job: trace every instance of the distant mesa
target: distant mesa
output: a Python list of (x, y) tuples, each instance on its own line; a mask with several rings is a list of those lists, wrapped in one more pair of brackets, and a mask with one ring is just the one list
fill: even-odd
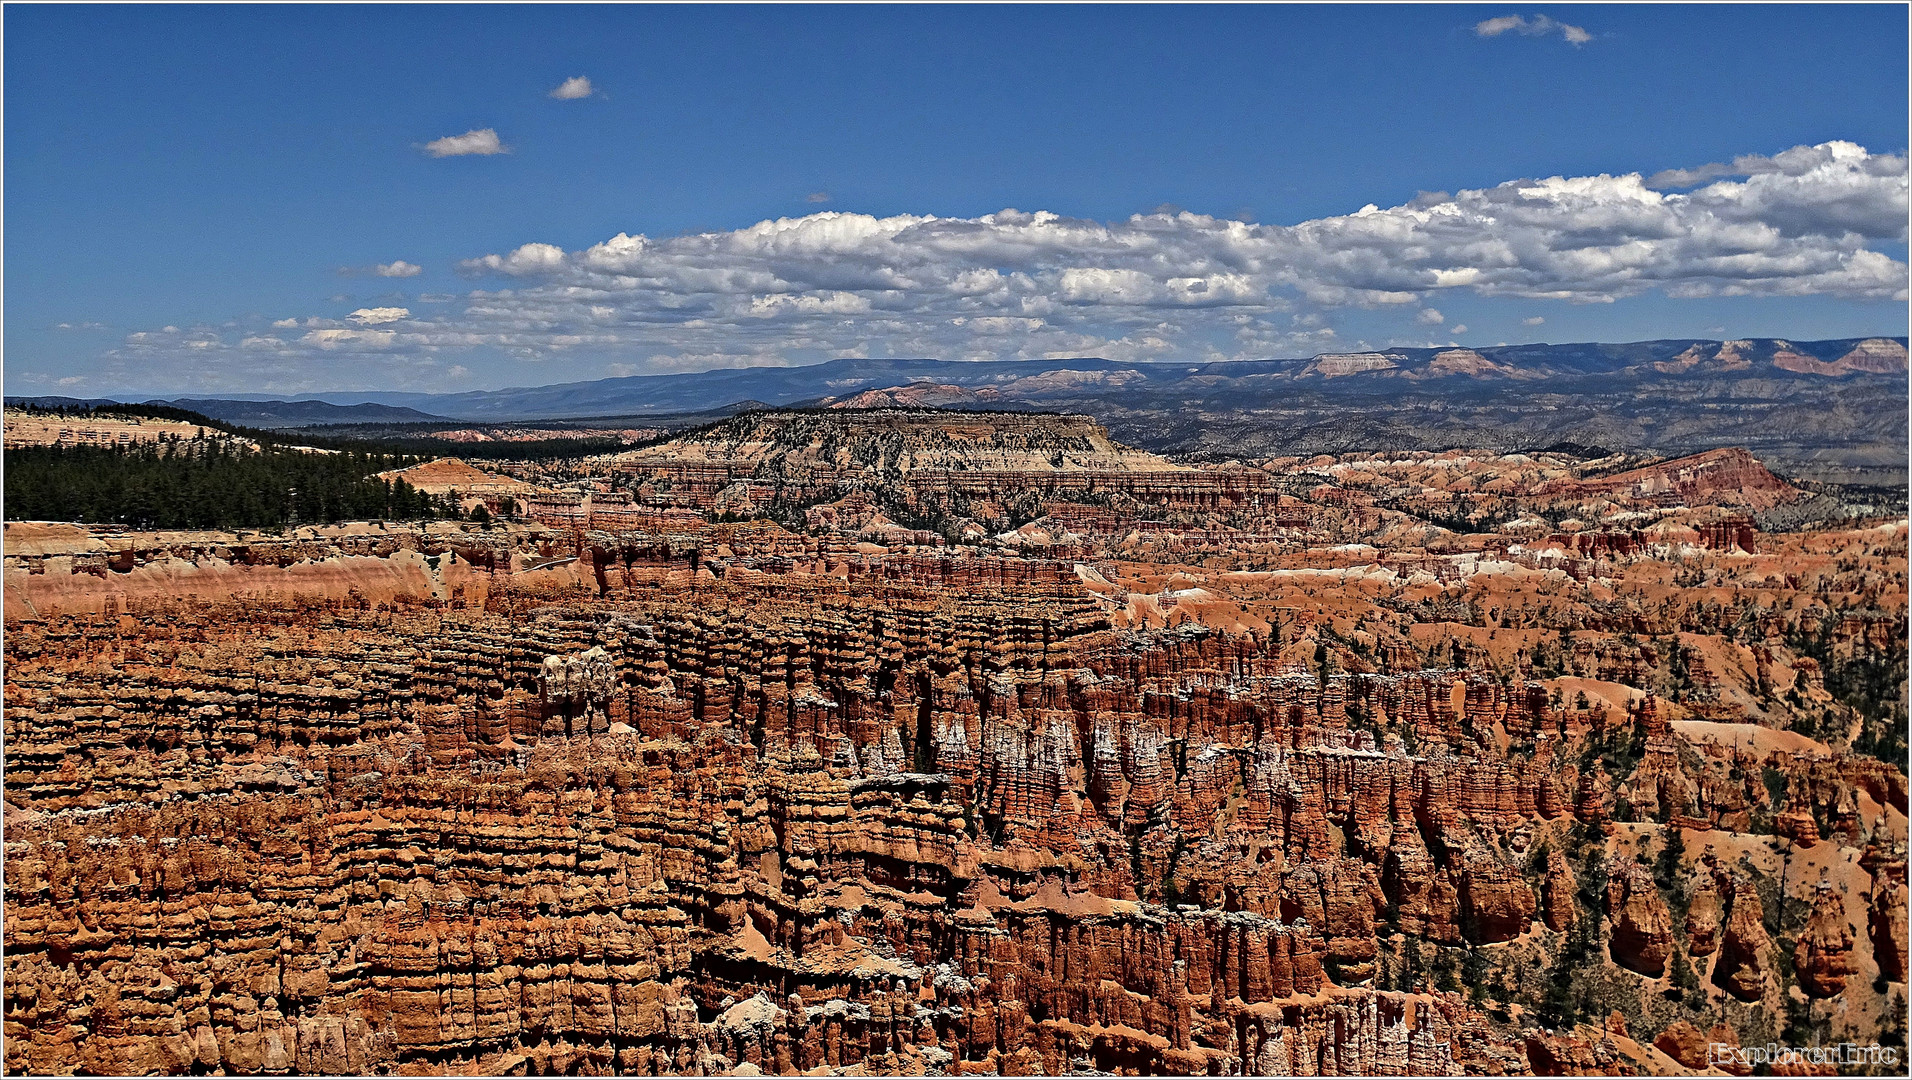
[(1303, 375), (1316, 374), (1329, 378), (1398, 369), (1408, 358), (1403, 354), (1355, 353), (1351, 354), (1324, 354), (1316, 357), (1310, 365), (1302, 371)]
[(1433, 359), (1419, 374), (1421, 378), (1437, 378), (1451, 376), (1466, 376), (1478, 379), (1487, 378), (1503, 378), (1521, 380), (1529, 380), (1543, 377), (1538, 373), (1490, 360), (1474, 349), (1451, 349), (1436, 354)]
[(1908, 356), (1906, 344), (1894, 339), (1876, 338), (1862, 341), (1836, 363), (1834, 367), (1842, 367), (1849, 372), (1864, 372), (1884, 374), (1902, 373), (1908, 370)]
[[(658, 445), (600, 458), (629, 466), (719, 464), (741, 475), (771, 468), (785, 475), (798, 468), (853, 472), (887, 473), (929, 469), (1010, 470), (1019, 472), (1090, 471), (1163, 472), (1184, 469), (1165, 458), (1115, 442), (1104, 427), (1086, 416), (853, 406), (846, 402), (823, 412), (770, 411), (746, 414)], [(884, 402), (887, 397), (864, 394), (857, 398)]]
[(1799, 373), (1837, 377), (1860, 373), (1889, 374), (1907, 371), (1907, 349), (1903, 343), (1890, 339), (1870, 339), (1860, 342), (1844, 355), (1829, 363), (1812, 356), (1795, 351), (1788, 343), (1782, 342), (1773, 357), (1774, 367)]
[(1139, 498), (1168, 506), (1212, 509), (1274, 499), (1266, 473), (1242, 468), (1195, 468), (1114, 441), (1105, 427), (1088, 417), (1056, 414), (881, 408), (750, 413), (655, 445), (587, 460), (591, 470), (630, 478), (640, 499), (655, 504), (732, 513), (755, 512), (778, 502), (813, 502), (853, 491), (874, 491), (891, 503), (926, 517), (959, 517), (1006, 499), (1028, 495)]
[(1652, 370), (1662, 374), (1682, 374), (1697, 368), (1725, 372), (1749, 370), (1753, 365), (1745, 352), (1753, 346), (1752, 341), (1736, 340), (1722, 343), (1696, 343), (1669, 360), (1655, 362), (1649, 365)]

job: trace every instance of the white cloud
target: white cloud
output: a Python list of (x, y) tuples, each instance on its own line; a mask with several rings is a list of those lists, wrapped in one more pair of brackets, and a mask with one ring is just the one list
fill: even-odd
[(1780, 154), (1794, 166), (1677, 195), (1655, 191), (1637, 174), (1523, 180), (1288, 226), (1251, 224), (1189, 213), (1139, 215), (1112, 224), (1010, 210), (971, 219), (905, 215), (884, 218), (829, 211), (759, 223), (736, 231), (656, 238), (623, 234), (573, 253), (539, 242), (463, 263), (464, 272), (535, 279), (529, 290), (585, 290), (631, 307), (711, 315), (759, 296), (847, 291), (868, 297), (875, 309), (904, 311), (950, 302), (1024, 313), (1056, 304), (1117, 308), (1268, 306), (1270, 289), (1292, 289), (1321, 306), (1405, 304), (1447, 291), (1605, 302), (1660, 287), (1683, 295), (1824, 293), (1855, 298), (1889, 299), (1905, 289), (1905, 265), (1864, 246), (1865, 239), (1899, 240), (1905, 232), (1905, 159), (1840, 143)]
[(299, 324), (298, 318), (286, 318), (272, 322), (271, 326), (276, 329), (285, 329), (296, 328)]
[(1584, 45), (1592, 40), (1592, 35), (1583, 28), (1559, 22), (1545, 15), (1525, 17), (1515, 14), (1510, 14), (1484, 20), (1474, 25), (1477, 36), (1488, 38), (1497, 37), (1509, 32), (1531, 37), (1548, 36), (1557, 32), (1567, 42), (1576, 46)]
[(1135, 269), (1076, 268), (1062, 269), (1057, 282), (1059, 295), (1064, 302), (1127, 305), (1141, 305), (1152, 299), (1157, 293), (1156, 283), (1147, 275)]
[(964, 327), (971, 333), (985, 335), (1002, 335), (1033, 332), (1046, 326), (1046, 320), (1037, 318), (1024, 318), (1008, 316), (983, 316), (970, 318), (959, 316), (950, 320), (952, 325)]
[(1832, 141), (1810, 146), (1798, 146), (1776, 155), (1740, 155), (1730, 163), (1710, 163), (1695, 167), (1663, 170), (1652, 175), (1646, 182), (1648, 187), (1659, 189), (1689, 188), (1724, 177), (1778, 174), (1793, 177), (1804, 176), (1827, 165), (1843, 163), (1856, 163), (1861, 172), (1875, 176), (1903, 175), (1907, 168), (1902, 155), (1866, 153), (1865, 149), (1847, 141)]
[(1523, 320), (1523, 325), (1528, 326), (1539, 326), (1545, 324), (1545, 318), (1541, 316), (1533, 316)]
[(1456, 335), (1467, 333), (1468, 327), (1464, 324), (1457, 324), (1451, 327), (1451, 332)]
[(468, 273), (492, 272), (516, 276), (525, 276), (556, 271), (564, 265), (564, 251), (556, 246), (542, 243), (528, 243), (505, 256), (488, 255), (476, 260), (468, 260), (461, 264), (461, 269)]
[(493, 128), (472, 130), (462, 135), (444, 137), (424, 144), (422, 148), (431, 156), (440, 158), (452, 156), (505, 154), (510, 152), (510, 148), (504, 145)]
[(832, 197), (828, 191), (818, 191), (810, 193), (806, 197), (806, 202), (813, 204), (822, 204), (830, 202)]
[[(529, 360), (558, 355), (664, 370), (798, 363), (854, 354), (997, 358), (1098, 355), (1121, 359), (1294, 356), (1336, 347), (1328, 314), (1338, 308), (1402, 305), (1422, 327), (1447, 325), (1439, 307), (1447, 293), (1602, 304), (1655, 291), (1673, 297), (1827, 295), (1845, 300), (1904, 301), (1908, 267), (1878, 248), (1904, 242), (1907, 196), (1905, 159), (1830, 142), (1735, 162), (1745, 174), (1684, 192), (1656, 190), (1637, 173), (1521, 180), (1286, 225), (1257, 224), (1179, 211), (1101, 222), (1009, 209), (973, 218), (821, 212), (680, 237), (621, 234), (576, 251), (537, 241), (459, 264), (483, 286), (413, 314), (406, 308), (361, 307), (345, 322), (282, 320), (271, 329), (310, 331), (284, 346), (287, 354), (323, 349), (332, 362), (354, 350), (383, 363), (484, 350)], [(135, 336), (119, 351), (128, 357), (175, 356), (188, 348), (174, 329)], [(272, 334), (262, 323), (197, 336), (212, 343)]]
[(871, 311), (871, 303), (868, 298), (849, 292), (838, 291), (822, 294), (801, 294), (795, 295), (781, 293), (751, 298), (749, 314), (755, 317), (772, 318), (787, 314), (863, 314)]
[(348, 319), (363, 326), (388, 323), (407, 318), (410, 314), (408, 309), (400, 307), (380, 307), (376, 308), (361, 308), (349, 314)]
[(354, 347), (383, 348), (392, 344), (397, 336), (393, 331), (341, 329), (319, 329), (310, 331), (301, 339), (304, 343), (324, 350), (330, 350)]
[(401, 259), (390, 263), (376, 265), (374, 271), (378, 276), (400, 278), (416, 276), (422, 272), (422, 267)]
[(561, 100), (574, 100), (590, 97), (594, 90), (588, 77), (577, 76), (567, 79), (549, 93), (550, 97)]

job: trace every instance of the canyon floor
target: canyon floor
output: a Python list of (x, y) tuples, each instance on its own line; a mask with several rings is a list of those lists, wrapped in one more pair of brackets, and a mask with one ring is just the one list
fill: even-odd
[(907, 410), (749, 413), (657, 445), (521, 473), (559, 491), (491, 524), (369, 522), (265, 532), (139, 533), (48, 522), (8, 522), (5, 535), (5, 1070), (11, 1074), (1678, 1075), (1709, 1072), (1708, 1046), (1884, 1044), (1905, 1061), (1907, 952), (1907, 519), (1793, 485), (1738, 448), (1675, 459), (1451, 450), (1183, 463), (1129, 448), (1084, 417)]

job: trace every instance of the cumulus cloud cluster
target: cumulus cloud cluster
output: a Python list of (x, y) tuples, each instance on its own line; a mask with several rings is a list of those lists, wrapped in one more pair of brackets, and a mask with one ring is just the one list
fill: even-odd
[(1869, 154), (1854, 144), (1838, 141), (1809, 146), (1797, 146), (1775, 155), (1740, 155), (1730, 163), (1710, 163), (1693, 168), (1663, 170), (1646, 180), (1647, 187), (1658, 189), (1689, 188), (1725, 177), (1746, 177), (1778, 174), (1796, 178), (1811, 175), (1826, 176), (1841, 172), (1854, 181), (1862, 177), (1887, 178), (1906, 176), (1907, 164), (1904, 156), (1888, 154)]
[(578, 76), (567, 79), (549, 93), (550, 98), (562, 100), (575, 100), (589, 97), (593, 92), (593, 87), (589, 78), (584, 76)]
[(1557, 33), (1567, 42), (1577, 47), (1592, 41), (1592, 34), (1580, 27), (1559, 22), (1545, 15), (1536, 15), (1528, 17), (1513, 14), (1494, 17), (1477, 23), (1475, 27), (1476, 34), (1481, 37), (1491, 38), (1510, 33), (1533, 37), (1548, 36)]
[(1906, 267), (1864, 244), (1905, 239), (1906, 163), (1847, 143), (1830, 143), (1736, 163), (1745, 180), (1722, 180), (1683, 194), (1660, 191), (1636, 174), (1525, 180), (1286, 226), (1253, 224), (1185, 212), (1145, 214), (1111, 224), (1011, 210), (969, 219), (824, 212), (723, 232), (661, 238), (624, 234), (575, 252), (538, 242), (464, 262), (464, 272), (535, 281), (519, 302), (589, 295), (635, 314), (736, 315), (783, 309), (800, 312), (1001, 310), (1043, 316), (1074, 306), (1159, 310), (1270, 305), (1275, 292), (1291, 290), (1318, 304), (1407, 304), (1444, 291), (1601, 302), (1659, 287), (1683, 296), (1823, 293), (1876, 300), (1904, 295)]
[[(1834, 142), (1646, 179), (1637, 173), (1521, 180), (1288, 225), (1254, 224), (1177, 210), (1102, 222), (1011, 209), (971, 218), (819, 212), (726, 231), (664, 237), (622, 234), (577, 251), (538, 241), (466, 260), (460, 268), (476, 285), (459, 306), (417, 314), (398, 307), (361, 308), (342, 322), (283, 320), (274, 330), (302, 329), (302, 336), (252, 332), (241, 345), (291, 361), (314, 351), (422, 358), (484, 347), (527, 359), (588, 355), (649, 371), (804, 362), (836, 355), (919, 355), (982, 359), (1094, 354), (1120, 359), (1210, 359), (1306, 354), (1336, 345), (1325, 315), (1340, 307), (1402, 307), (1402, 325), (1443, 326), (1435, 299), (1454, 294), (1599, 304), (1656, 290), (1672, 297), (1828, 295), (1856, 300), (1905, 300), (1908, 267), (1871, 245), (1906, 240), (1907, 180), (1905, 158)], [(124, 352), (218, 349), (234, 335), (174, 331), (130, 340)]]

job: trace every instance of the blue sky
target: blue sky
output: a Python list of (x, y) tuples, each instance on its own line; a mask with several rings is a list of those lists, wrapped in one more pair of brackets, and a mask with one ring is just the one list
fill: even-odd
[[(837, 355), (1179, 359), (1298, 355), (1392, 344), (1706, 336), (1837, 337), (1905, 333), (1906, 11), (1899, 6), (1491, 7), (7, 7), (5, 14), (7, 392), (90, 394), (477, 388), (706, 367), (811, 362)], [(429, 143), (487, 131), (506, 153), (433, 155)]]

